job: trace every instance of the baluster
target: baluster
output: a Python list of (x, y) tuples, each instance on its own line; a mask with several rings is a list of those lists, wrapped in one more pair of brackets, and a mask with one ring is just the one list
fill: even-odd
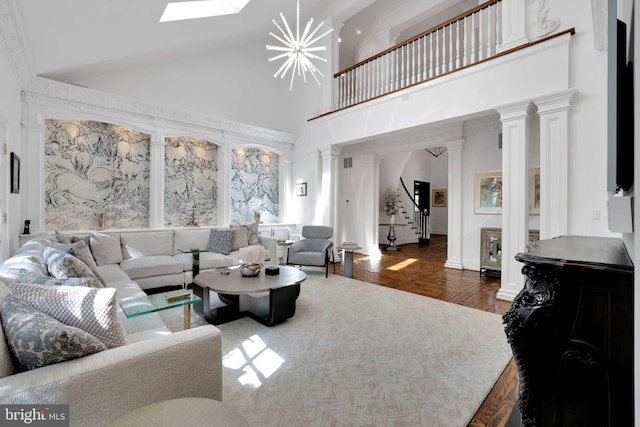
[(462, 20), (458, 20), (456, 23), (456, 69), (459, 69), (461, 65), (461, 58), (460, 58), (463, 46), (462, 47), (461, 32), (461, 26)]
[(492, 56), (491, 53), (492, 37), (491, 39), (492, 29), (492, 25), (491, 12), (490, 7), (487, 7), (486, 12), (486, 27), (487, 25), (486, 34), (486, 57), (489, 58)]
[(365, 76), (365, 84), (364, 99), (367, 100), (371, 98), (371, 63), (369, 62), (364, 64)]
[(433, 38), (434, 36), (432, 32), (431, 34), (429, 34), (430, 53), (429, 70), (429, 78), (432, 78), (434, 75), (434, 70), (433, 66), (434, 62)]
[(438, 31), (440, 36), (440, 40), (438, 44), (438, 48), (440, 57), (440, 65), (439, 63), (440, 70), (439, 74), (444, 74), (446, 71), (446, 30), (443, 28)]
[(497, 51), (497, 47), (501, 45), (502, 43), (502, 2), (498, 2), (496, 5), (496, 53)]
[(485, 58), (484, 57), (485, 50), (484, 49), (484, 10), (480, 10), (477, 14), (477, 30), (478, 46), (477, 50), (478, 62)]
[(422, 38), (420, 38), (415, 41), (416, 45), (416, 65), (415, 63), (416, 69), (415, 68), (416, 75), (416, 82), (421, 81), (422, 79), (422, 69), (421, 50)]
[(469, 21), (466, 16), (463, 20), (463, 47), (462, 58), (463, 66), (467, 66), (469, 62), (468, 59), (469, 55), (468, 38), (468, 21)]
[(401, 46), (400, 51), (400, 87), (404, 87), (406, 82), (405, 60), (406, 54), (405, 50), (405, 46)]
[(435, 33), (435, 76), (440, 75), (440, 51), (439, 34), (439, 30), (436, 30)]
[(453, 23), (449, 25), (449, 71), (452, 71), (454, 68), (454, 53), (455, 39), (453, 31), (454, 23)]
[(476, 14), (472, 14), (474, 15), (471, 15), (471, 52), (470, 63), (475, 63), (476, 61)]
[(421, 65), (422, 75), (422, 81), (423, 81), (427, 80), (428, 76), (428, 64), (427, 49), (428, 35), (421, 37), (422, 41), (422, 61)]

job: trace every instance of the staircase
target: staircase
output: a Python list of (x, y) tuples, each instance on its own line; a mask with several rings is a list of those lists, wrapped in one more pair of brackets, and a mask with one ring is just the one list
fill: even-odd
[(400, 212), (411, 233), (419, 244), (428, 244), (430, 240), (430, 221), (429, 212), (420, 212), (417, 204), (412, 195), (408, 190), (402, 178), (400, 178), (400, 184), (401, 188), (396, 191), (400, 208)]

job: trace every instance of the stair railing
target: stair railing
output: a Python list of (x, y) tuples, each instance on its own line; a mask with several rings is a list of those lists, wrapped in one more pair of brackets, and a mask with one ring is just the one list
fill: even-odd
[(501, 41), (501, 0), (490, 0), (456, 17), (386, 50), (364, 60), (335, 74), (334, 79), (335, 109), (337, 110), (379, 97), (483, 61), (496, 55)]
[(409, 191), (406, 186), (401, 176), (400, 178), (400, 183), (405, 192), (412, 204), (413, 216), (413, 222), (416, 232), (419, 236), (419, 241), (422, 242), (430, 240), (430, 216), (428, 210), (421, 211), (413, 196)]

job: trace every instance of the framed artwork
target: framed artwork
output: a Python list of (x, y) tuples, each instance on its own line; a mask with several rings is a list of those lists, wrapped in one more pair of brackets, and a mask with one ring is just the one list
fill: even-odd
[(307, 183), (300, 183), (296, 184), (296, 195), (299, 196), (307, 196)]
[(540, 215), (540, 168), (536, 167), (529, 170), (529, 213), (533, 215)]
[(495, 170), (497, 171), (475, 172), (474, 197), (474, 212), (477, 214), (501, 214), (502, 210), (502, 170)]
[(432, 191), (432, 207), (446, 207), (446, 205), (447, 199), (446, 201), (447, 190), (445, 189), (435, 189), (433, 190)]
[(20, 159), (13, 151), (10, 155), (10, 162), (11, 184), (11, 193), (15, 194), (19, 194), (20, 188)]

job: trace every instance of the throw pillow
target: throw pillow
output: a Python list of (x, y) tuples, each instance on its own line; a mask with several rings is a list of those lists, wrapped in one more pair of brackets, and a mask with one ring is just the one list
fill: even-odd
[(89, 286), (98, 288), (102, 288), (103, 284), (88, 266), (79, 259), (68, 253), (52, 247), (46, 247), (44, 251), (44, 259), (51, 276), (61, 279), (65, 279), (73, 277), (85, 277), (89, 279)]
[(258, 224), (256, 223), (245, 224), (248, 240), (248, 244), (250, 245), (259, 244), (259, 233)]
[(233, 235), (234, 235), (234, 230), (228, 229), (229, 230), (211, 229), (210, 234), (208, 245), (207, 247), (210, 251), (227, 255), (231, 252)]
[(126, 344), (126, 333), (117, 317), (116, 308), (116, 290), (112, 288), (98, 289), (87, 287), (60, 286), (56, 287), (34, 284), (14, 283), (9, 286), (11, 293), (21, 300), (31, 305), (37, 309), (68, 325), (82, 329), (93, 335), (109, 348), (114, 348)]
[(123, 259), (122, 249), (121, 248), (120, 235), (110, 235), (94, 232), (92, 232), (90, 236), (90, 248), (93, 255), (98, 266), (102, 265), (119, 264)]
[(79, 259), (87, 265), (98, 279), (103, 287), (107, 287), (107, 284), (98, 271), (98, 267), (92, 255), (88, 245), (84, 240), (80, 240), (70, 249), (69, 253)]
[(70, 326), (58, 321), (47, 314), (35, 310), (32, 306), (9, 294), (4, 299), (0, 304), (0, 314), (5, 335), (10, 351), (22, 370), (29, 370), (52, 364), (69, 360), (106, 350), (106, 346), (95, 337), (81, 329)]
[(247, 229), (245, 225), (241, 225), (233, 229), (234, 233), (232, 244), (232, 250), (234, 251), (249, 245), (248, 240), (247, 233)]
[(40, 284), (52, 286), (59, 286), (63, 285), (70, 286), (89, 286), (89, 279), (85, 277), (77, 277), (65, 279), (60, 279), (50, 276), (37, 274), (29, 270), (22, 270), (16, 280), (21, 283), (25, 283)]

